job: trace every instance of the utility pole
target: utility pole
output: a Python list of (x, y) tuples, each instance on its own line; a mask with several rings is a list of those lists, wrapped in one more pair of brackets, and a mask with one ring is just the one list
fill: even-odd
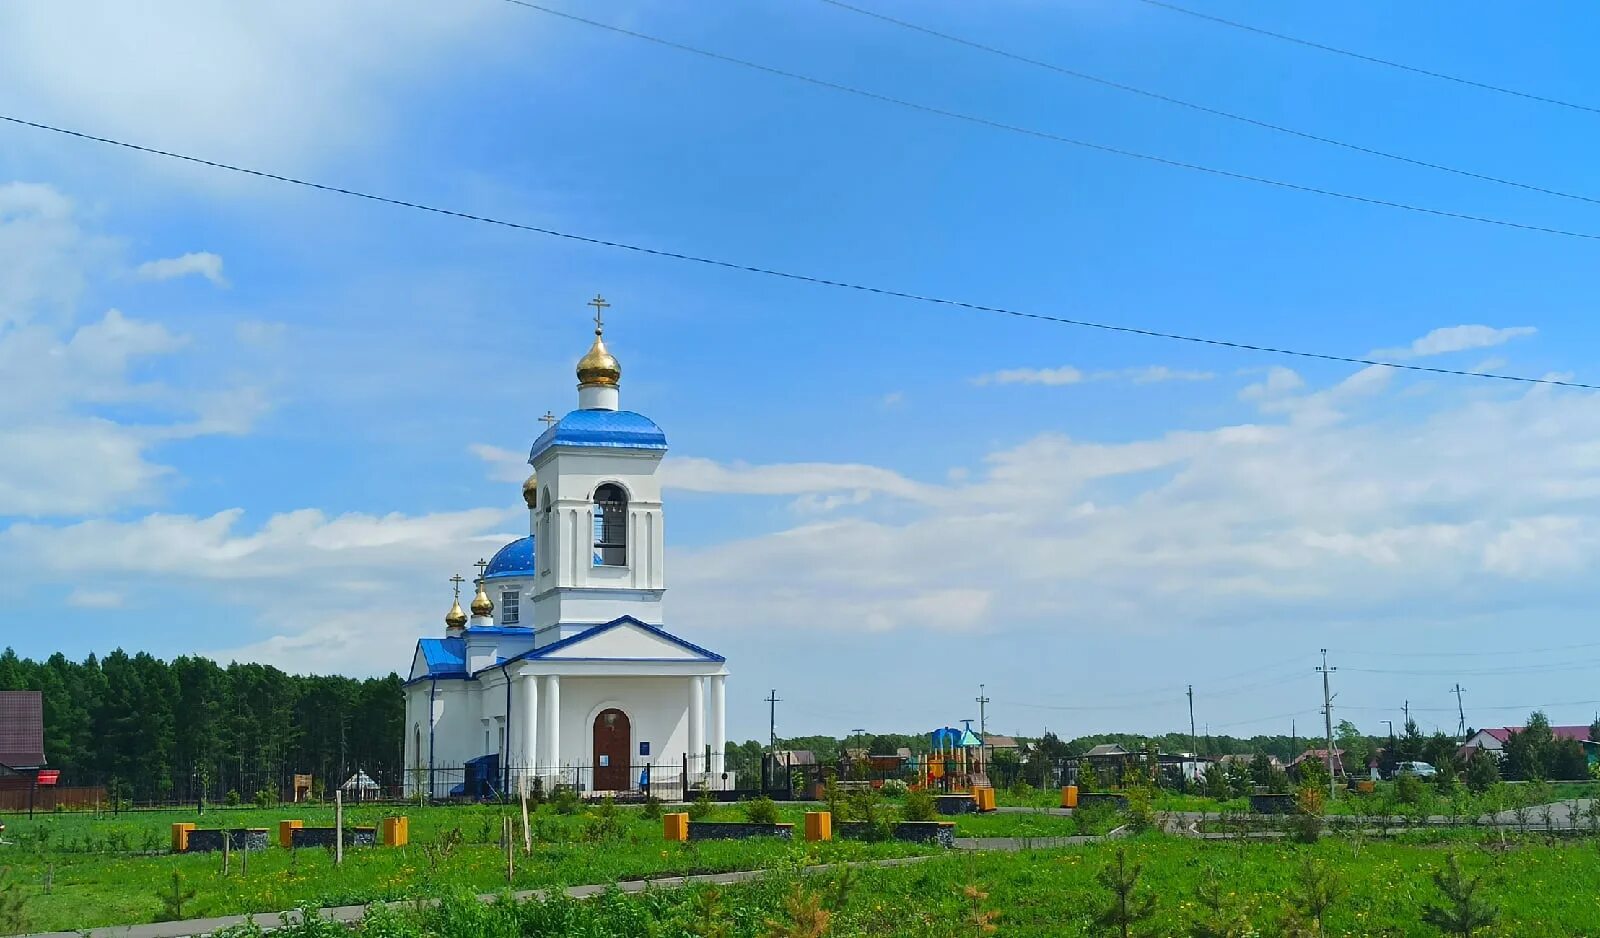
[(1187, 686), (1187, 692), (1189, 712), (1189, 716), (1191, 728), (1191, 755), (1198, 756), (1195, 727), (1193, 696), (1193, 686), (1191, 684)]
[(1403, 705), (1404, 725), (1407, 732), (1409, 732), (1410, 728), (1411, 719), (1409, 716), (1409, 700), (1404, 700)]
[(1462, 737), (1464, 742), (1466, 728), (1462, 698), (1463, 688), (1457, 683), (1453, 689), (1458, 701), (1458, 736)]
[(780, 700), (776, 695), (776, 690), (772, 689), (765, 701), (769, 703), (769, 749), (776, 750), (775, 720), (775, 706)]
[(986, 724), (986, 704), (991, 700), (984, 694), (985, 685), (980, 682), (979, 689), (979, 695), (976, 699), (980, 709), (980, 736), (987, 735)]
[(1324, 689), (1324, 703), (1323, 712), (1325, 719), (1325, 727), (1327, 748), (1326, 753), (1329, 776), (1330, 798), (1337, 798), (1337, 782), (1334, 770), (1334, 756), (1332, 726), (1332, 716), (1331, 702), (1333, 698), (1330, 692), (1329, 676), (1331, 672), (1338, 669), (1327, 666), (1327, 649), (1321, 649), (1323, 665), (1315, 669), (1322, 674)]

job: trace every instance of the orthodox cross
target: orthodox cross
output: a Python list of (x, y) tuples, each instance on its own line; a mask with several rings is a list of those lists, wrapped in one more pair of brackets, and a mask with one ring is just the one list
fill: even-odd
[(489, 564), (481, 558), (474, 565), (479, 568), (479, 575), (476, 582), (480, 587), (484, 580), (484, 573), (485, 569)]
[(546, 414), (538, 418), (537, 419), (546, 424), (547, 429), (552, 426), (560, 420), (552, 411), (547, 410)]
[(459, 600), (460, 589), (461, 583), (464, 583), (464, 578), (458, 574), (456, 574), (450, 578), (450, 582), (453, 584), (455, 599)]
[(595, 308), (596, 312), (594, 317), (596, 325), (596, 334), (599, 335), (603, 330), (603, 310), (612, 305), (601, 296), (598, 293), (595, 298), (590, 301), (586, 304)]

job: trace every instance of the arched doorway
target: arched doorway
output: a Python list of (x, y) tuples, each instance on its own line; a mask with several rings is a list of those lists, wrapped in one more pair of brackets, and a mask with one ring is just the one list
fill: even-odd
[(596, 715), (593, 729), (594, 789), (598, 791), (621, 791), (630, 789), (631, 726), (627, 715), (619, 709), (609, 708)]

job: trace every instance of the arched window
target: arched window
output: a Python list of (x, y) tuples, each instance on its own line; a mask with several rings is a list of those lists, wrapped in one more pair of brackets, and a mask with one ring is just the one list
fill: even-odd
[(627, 524), (627, 497), (622, 488), (616, 484), (608, 483), (599, 487), (595, 493), (593, 512), (594, 544), (594, 564), (600, 566), (625, 566), (627, 562), (626, 530)]

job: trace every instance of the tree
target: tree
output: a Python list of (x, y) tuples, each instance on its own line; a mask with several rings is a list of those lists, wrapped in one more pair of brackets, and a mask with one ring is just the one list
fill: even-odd
[(1256, 787), (1267, 788), (1271, 783), (1272, 765), (1270, 757), (1266, 753), (1257, 752), (1252, 759), (1250, 766), (1251, 781)]
[(1500, 780), (1498, 761), (1495, 757), (1480, 749), (1476, 751), (1468, 761), (1465, 774), (1466, 786), (1476, 794), (1485, 794)]
[(1239, 938), (1254, 933), (1245, 915), (1229, 898), (1233, 895), (1227, 892), (1219, 872), (1214, 866), (1208, 866), (1202, 871), (1196, 892), (1198, 914), (1190, 929), (1190, 938)]
[(1325, 922), (1327, 914), (1342, 893), (1342, 885), (1336, 875), (1324, 864), (1307, 856), (1296, 870), (1295, 885), (1292, 897), (1298, 908), (1303, 910), (1311, 917), (1317, 937), (1326, 935)]
[(1511, 733), (1504, 745), (1506, 775), (1515, 780), (1530, 780), (1547, 778), (1554, 746), (1554, 736), (1547, 717), (1542, 711), (1534, 711), (1529, 717), (1527, 724), (1521, 731)]
[(1482, 883), (1480, 878), (1471, 877), (1464, 873), (1455, 854), (1449, 854), (1445, 870), (1436, 871), (1433, 878), (1445, 901), (1440, 904), (1427, 907), (1423, 912), (1422, 921), (1439, 929), (1447, 935), (1469, 938), (1480, 929), (1492, 926), (1498, 918), (1498, 910), (1487, 900), (1478, 894)]
[(1591, 724), (1589, 729), (1588, 738), (1591, 742), (1600, 742), (1600, 715), (1597, 715), (1595, 719)]
[(1547, 778), (1559, 780), (1580, 780), (1589, 778), (1587, 758), (1581, 743), (1575, 739), (1565, 738), (1556, 741), (1551, 750)]
[(1344, 752), (1343, 760), (1345, 769), (1348, 774), (1358, 774), (1364, 777), (1372, 754), (1373, 747), (1371, 742), (1351, 721), (1343, 720), (1335, 726), (1335, 746)]
[(1127, 938), (1136, 933), (1135, 928), (1154, 914), (1155, 898), (1151, 895), (1138, 889), (1138, 880), (1143, 868), (1140, 864), (1128, 860), (1126, 848), (1118, 847), (1114, 858), (1099, 871), (1096, 878), (1111, 894), (1107, 903), (1095, 919), (1095, 925), (1120, 938)]
[(1397, 742), (1395, 747), (1397, 762), (1423, 761), (1426, 747), (1426, 741), (1415, 720), (1408, 719), (1405, 723), (1403, 734)]

